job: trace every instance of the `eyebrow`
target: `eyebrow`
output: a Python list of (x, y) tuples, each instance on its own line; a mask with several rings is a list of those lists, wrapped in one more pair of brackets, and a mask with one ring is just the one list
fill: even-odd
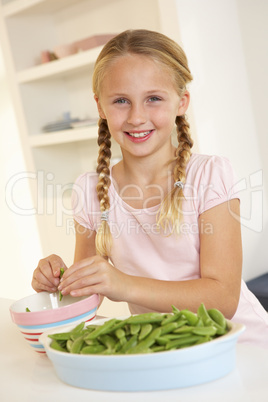
[[(168, 91), (163, 89), (154, 89), (147, 91), (143, 94), (147, 95), (159, 93), (168, 94)], [(127, 97), (130, 95), (126, 93), (121, 93), (117, 92), (119, 93), (109, 94), (107, 95), (110, 97)]]

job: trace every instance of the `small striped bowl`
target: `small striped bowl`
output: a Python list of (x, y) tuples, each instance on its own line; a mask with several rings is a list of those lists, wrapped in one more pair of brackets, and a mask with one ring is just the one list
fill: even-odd
[[(62, 328), (67, 325), (78, 325), (81, 321), (88, 322), (94, 320), (99, 302), (99, 296), (95, 295), (76, 298), (69, 295), (65, 296), (59, 301), (58, 293), (53, 294), (45, 292), (41, 292), (28, 296), (13, 303), (10, 308), (10, 312), (12, 320), (17, 326), (27, 342), (37, 353), (46, 353), (44, 347), (39, 341), (39, 337), (44, 331)], [(26, 311), (27, 308), (30, 312)]]

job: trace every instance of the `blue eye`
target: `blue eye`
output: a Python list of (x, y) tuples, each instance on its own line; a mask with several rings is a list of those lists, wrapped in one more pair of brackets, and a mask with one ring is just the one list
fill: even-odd
[(159, 101), (162, 99), (157, 96), (153, 96), (149, 98), (149, 102), (154, 102)]
[(115, 103), (122, 104), (123, 104), (127, 103), (127, 100), (122, 98), (115, 100)]

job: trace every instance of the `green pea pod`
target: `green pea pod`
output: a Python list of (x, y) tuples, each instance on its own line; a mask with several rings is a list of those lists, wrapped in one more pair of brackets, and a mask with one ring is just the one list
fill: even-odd
[(69, 340), (67, 340), (66, 344), (66, 348), (68, 352), (71, 352), (72, 344), (73, 346), (73, 342), (70, 338)]
[(209, 336), (202, 336), (198, 341), (194, 343), (194, 345), (198, 345), (201, 344), (206, 343), (212, 340), (212, 339), (214, 339)]
[(99, 326), (93, 331), (86, 336), (85, 337), (84, 339), (94, 339), (101, 335), (108, 334), (115, 323), (116, 321), (117, 323), (117, 319), (112, 319), (105, 322), (105, 323)]
[(126, 334), (124, 329), (122, 328), (118, 328), (115, 332), (115, 336), (119, 339), (123, 338), (123, 336), (124, 338)]
[(98, 338), (101, 343), (107, 348), (110, 349), (114, 349), (114, 348), (116, 344), (116, 340), (111, 336), (107, 334), (106, 335), (102, 335)]
[(176, 329), (173, 331), (175, 335), (176, 334), (191, 333), (192, 333), (192, 331), (195, 327), (187, 325), (185, 325), (181, 327)]
[(132, 336), (122, 347), (119, 351), (120, 355), (121, 353), (123, 354), (127, 352), (129, 350), (137, 345), (138, 337), (138, 335), (136, 334)]
[(192, 334), (192, 333), (190, 330), (189, 332), (179, 333), (178, 334), (174, 333), (170, 334), (166, 334), (165, 337), (166, 337), (170, 340), (180, 339), (188, 336)]
[(209, 317), (221, 327), (225, 330), (227, 326), (227, 322), (223, 314), (218, 310), (214, 308), (207, 310)]
[(178, 325), (178, 328), (182, 327), (186, 325), (188, 325), (188, 321), (187, 320), (183, 318), (179, 318), (179, 319), (180, 320), (176, 321)]
[(182, 310), (181, 309), (181, 314), (186, 318), (189, 324), (189, 325), (194, 326), (197, 324), (198, 320), (198, 318), (196, 314), (186, 309)]
[(74, 340), (71, 348), (71, 353), (78, 354), (79, 354), (84, 344), (84, 341), (83, 336), (80, 337)]
[(71, 330), (72, 335), (73, 334), (75, 333), (79, 333), (84, 329), (85, 323), (85, 322), (82, 322), (80, 323)]
[(84, 339), (85, 344), (87, 344), (89, 346), (99, 344), (99, 341), (96, 339)]
[(170, 338), (166, 336), (161, 336), (157, 338), (156, 339), (156, 343), (161, 346), (165, 346), (170, 340)]
[(50, 345), (50, 347), (54, 349), (55, 350), (59, 351), (66, 352), (66, 349), (61, 346), (57, 341), (58, 340), (53, 339)]
[(180, 338), (182, 339), (173, 340), (167, 343), (165, 348), (168, 350), (180, 348), (184, 347), (191, 346), (194, 344), (199, 340), (200, 340), (201, 336), (197, 335), (189, 335), (188, 337)]
[(192, 331), (193, 334), (205, 336), (214, 336), (216, 334), (217, 330), (215, 327), (216, 326), (206, 326), (202, 327), (194, 327)]
[(199, 307), (198, 308), (197, 312), (197, 316), (202, 319), (202, 321), (205, 326), (214, 324), (208, 313), (205, 307), (204, 303), (201, 303)]
[(171, 306), (172, 308), (172, 310), (174, 314), (176, 314), (180, 312), (180, 310), (173, 305)]
[(130, 334), (133, 335), (138, 334), (141, 328), (141, 325), (139, 324), (130, 324)]
[(155, 346), (151, 348), (151, 351), (155, 353), (156, 352), (166, 351), (165, 350), (165, 346)]
[(137, 324), (156, 323), (160, 323), (163, 319), (163, 314), (154, 312), (150, 313), (146, 313), (132, 316), (127, 319), (127, 323), (132, 324)]
[(161, 336), (174, 331), (174, 330), (178, 328), (178, 324), (175, 322), (171, 322), (165, 325), (161, 326)]
[(181, 313), (180, 312), (175, 314), (170, 314), (165, 317), (161, 323), (161, 325), (165, 325), (171, 322), (178, 321), (181, 316)]
[(149, 335), (129, 351), (129, 353), (144, 353), (144, 351), (148, 351), (148, 350), (156, 341), (156, 339), (160, 337), (161, 333), (161, 329), (160, 327), (156, 327)]
[[(60, 268), (60, 279), (62, 277), (65, 271), (64, 272), (64, 268)], [(59, 301), (61, 301), (63, 297), (62, 293), (61, 292), (60, 290), (59, 293)]]
[(50, 338), (58, 341), (63, 340), (69, 340), (71, 335), (71, 332), (64, 332), (66, 333), (62, 332), (64, 333), (51, 334), (47, 336)]
[(85, 346), (81, 349), (80, 354), (98, 354), (104, 351), (105, 351), (105, 346), (100, 344), (97, 345)]
[(147, 337), (149, 335), (153, 328), (152, 324), (145, 324), (141, 326), (140, 334), (139, 335), (139, 339), (140, 341)]
[(31, 311), (27, 306), (25, 310), (27, 312), (31, 312)]

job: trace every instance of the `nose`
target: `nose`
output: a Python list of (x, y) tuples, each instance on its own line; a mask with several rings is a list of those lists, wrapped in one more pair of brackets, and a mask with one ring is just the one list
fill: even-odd
[(144, 105), (138, 104), (132, 104), (130, 109), (129, 110), (128, 118), (127, 119), (127, 123), (132, 125), (134, 126), (138, 126), (145, 123), (147, 120), (147, 116), (146, 111)]

